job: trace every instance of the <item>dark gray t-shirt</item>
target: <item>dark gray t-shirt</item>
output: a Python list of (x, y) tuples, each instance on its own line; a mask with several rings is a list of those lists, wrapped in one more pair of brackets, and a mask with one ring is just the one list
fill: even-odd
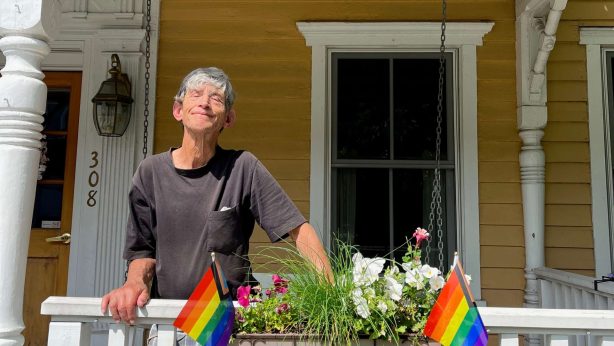
[(216, 254), (235, 297), (237, 289), (246, 279), (250, 263), (248, 257), (249, 241), (256, 221), (267, 233), (272, 242), (282, 239), (292, 230), (306, 221), (294, 204), (258, 159), (249, 152), (222, 149), (218, 146), (215, 154), (205, 166), (188, 170), (174, 168), (170, 151), (146, 158), (140, 165), (133, 178), (133, 184), (129, 193), (130, 209), (124, 253), (124, 259), (156, 258), (157, 292), (151, 292), (156, 296), (169, 299), (187, 299), (210, 264), (212, 250)]

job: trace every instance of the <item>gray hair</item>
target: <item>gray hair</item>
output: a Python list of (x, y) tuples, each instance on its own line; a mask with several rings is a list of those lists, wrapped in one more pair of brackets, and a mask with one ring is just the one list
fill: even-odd
[(224, 92), (225, 98), (225, 108), (227, 112), (232, 108), (235, 98), (235, 93), (228, 77), (224, 72), (224, 71), (216, 67), (209, 67), (205, 68), (198, 68), (189, 73), (183, 80), (177, 93), (174, 98), (174, 102), (182, 103), (188, 90), (195, 90), (206, 84), (208, 84), (220, 89)]

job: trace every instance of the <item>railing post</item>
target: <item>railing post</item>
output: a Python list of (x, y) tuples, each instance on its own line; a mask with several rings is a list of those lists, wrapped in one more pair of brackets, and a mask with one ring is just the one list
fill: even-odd
[(129, 332), (130, 326), (123, 323), (109, 323), (108, 346), (131, 346), (129, 342)]
[(500, 346), (517, 346), (519, 345), (518, 334), (506, 333), (500, 335)]
[(48, 338), (48, 346), (85, 346), (90, 344), (91, 336), (90, 324), (81, 322), (50, 322)]
[(158, 328), (158, 346), (171, 346), (175, 345), (176, 337), (176, 330), (174, 326), (172, 325), (164, 325), (162, 324), (157, 326)]
[(569, 336), (567, 335), (547, 335), (546, 338), (546, 345), (553, 346), (565, 346), (569, 345)]
[(596, 340), (596, 345), (599, 346), (614, 346), (614, 336), (604, 336), (602, 337), (597, 337)]

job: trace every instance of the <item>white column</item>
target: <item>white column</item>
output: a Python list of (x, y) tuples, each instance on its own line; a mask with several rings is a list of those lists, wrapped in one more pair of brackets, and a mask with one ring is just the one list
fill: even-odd
[(1, 70), (0, 87), (0, 192), (0, 263), (0, 346), (21, 345), (25, 342), (21, 332), (24, 328), (23, 319), (23, 303), (25, 272), (38, 166), (40, 155), (40, 144), (43, 116), (46, 105), (47, 88), (42, 81), (44, 76), (40, 69), (41, 61), (51, 52), (48, 44), (50, 32), (55, 26), (57, 16), (59, 12), (59, 2), (52, 0), (3, 0), (0, 4), (0, 49), (6, 57), (6, 66)]
[[(137, 138), (144, 136), (135, 130), (137, 124), (143, 120), (136, 115), (143, 113), (143, 55), (139, 50), (144, 37), (144, 29), (100, 29), (92, 40), (88, 40), (84, 53), (89, 68), (83, 68), (83, 91), (81, 97), (81, 114), (79, 124), (78, 154), (76, 164), (73, 216), (73, 225), (79, 225), (78, 229), (72, 229), (71, 256), (69, 268), (68, 295), (100, 297), (123, 283), (126, 264), (122, 257), (126, 223), (128, 215), (127, 196), (135, 166), (135, 159), (142, 160), (142, 149), (136, 146)], [(133, 111), (129, 126), (122, 137), (102, 137), (97, 134), (93, 123), (91, 99), (98, 91), (102, 82), (109, 77), (108, 72), (111, 66), (111, 54), (118, 54), (121, 62), (122, 72), (127, 74), (132, 85)], [(105, 323), (93, 323), (92, 334), (94, 340), (106, 339), (109, 326)]]
[(533, 308), (540, 307), (540, 298), (538, 294), (538, 282), (533, 272), (534, 268), (545, 266), (544, 233), (545, 193), (545, 155), (541, 143), (544, 128), (547, 121), (547, 108), (543, 106), (521, 106), (518, 110), (519, 135), (523, 141), (519, 159), (520, 163), (523, 208), (526, 263), (525, 268), (526, 285), (524, 298), (525, 306)]
[[(540, 306), (538, 281), (532, 269), (545, 266), (544, 236), (545, 230), (544, 220), (545, 208), (545, 155), (541, 142), (547, 122), (547, 86), (546, 69), (548, 58), (556, 40), (555, 34), (562, 13), (568, 0), (522, 0), (516, 2), (516, 26), (517, 48), (516, 54), (517, 68), (517, 90), (518, 106), (517, 110), (519, 135), (522, 140), (522, 147), (519, 157), (522, 191), (526, 266), (525, 271), (526, 285), (524, 299), (526, 307), (536, 308)], [(538, 341), (531, 335), (529, 343), (533, 344)]]
[[(73, 225), (78, 224), (80, 230), (72, 232), (71, 251), (71, 259), (69, 269), (68, 295), (79, 296), (101, 296), (124, 282), (125, 262), (122, 258), (126, 223), (128, 215), (127, 196), (135, 166), (135, 159), (140, 161), (142, 157), (141, 148), (136, 147), (137, 138), (144, 135), (135, 131), (137, 123), (143, 119), (136, 116), (141, 113), (144, 98), (143, 89), (142, 54), (139, 49), (144, 36), (144, 29), (105, 29), (98, 32), (94, 46), (87, 49), (86, 58), (91, 61), (91, 69), (84, 71), (83, 79), (86, 91), (82, 95), (82, 101), (78, 149), (82, 153), (77, 159), (77, 166), (86, 169), (77, 170), (75, 178), (75, 200), (73, 212)], [(97, 135), (93, 122), (91, 98), (97, 93), (101, 83), (109, 77), (107, 73), (111, 64), (110, 59), (112, 54), (118, 54), (121, 62), (122, 72), (126, 73), (132, 85), (133, 111), (129, 126), (122, 137), (102, 137)], [(94, 335), (100, 331), (94, 327)]]

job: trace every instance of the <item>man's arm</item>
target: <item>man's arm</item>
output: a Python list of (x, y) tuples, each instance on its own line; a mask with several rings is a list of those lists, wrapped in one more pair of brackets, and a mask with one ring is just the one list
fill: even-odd
[(326, 274), (328, 281), (332, 283), (334, 279), (329, 260), (321, 241), (314, 228), (308, 223), (304, 223), (291, 231), (290, 234), (295, 242), (297, 248), (302, 255), (306, 257), (322, 272)]
[(135, 310), (137, 305), (142, 308), (148, 302), (150, 285), (155, 271), (155, 259), (147, 258), (136, 259), (131, 262), (128, 270), (127, 279), (123, 286), (112, 291), (107, 294), (102, 298), (101, 309), (103, 315), (108, 308), (113, 318), (116, 322), (123, 321), (130, 324), (134, 324), (136, 316)]

